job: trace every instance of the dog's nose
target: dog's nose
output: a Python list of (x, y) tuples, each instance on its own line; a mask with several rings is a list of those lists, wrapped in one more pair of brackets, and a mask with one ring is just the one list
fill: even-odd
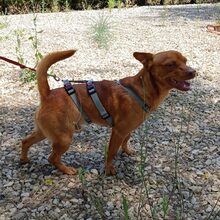
[(190, 67), (187, 67), (187, 73), (191, 76), (195, 77), (197, 75), (196, 70)]

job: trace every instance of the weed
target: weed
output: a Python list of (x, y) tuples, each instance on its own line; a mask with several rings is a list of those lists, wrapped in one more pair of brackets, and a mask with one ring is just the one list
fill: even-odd
[(155, 204), (150, 207), (152, 207), (151, 210), (152, 219), (155, 220), (157, 219), (158, 208), (157, 204)]
[(95, 207), (101, 218), (102, 219), (104, 219), (104, 215), (105, 217), (104, 212), (104, 207), (103, 202), (99, 197), (95, 197), (95, 195), (92, 199), (90, 194), (90, 197)]
[(116, 4), (118, 6), (116, 7), (120, 9), (122, 6), (122, 0), (118, 0)]
[(107, 160), (108, 150), (108, 144), (104, 144), (104, 154), (105, 162)]
[(175, 220), (181, 220), (182, 219), (181, 216), (179, 209), (177, 207), (177, 210), (175, 210)]
[[(33, 35), (31, 35), (28, 39), (31, 43), (32, 47), (34, 51), (35, 63), (35, 67), (39, 61), (42, 57), (42, 55), (40, 51), (38, 46), (39, 44), (38, 38), (38, 34), (42, 32), (37, 30), (37, 14), (34, 13), (33, 16), (33, 24), (34, 26), (32, 30), (33, 30)], [(16, 30), (15, 32), (17, 45), (16, 46), (16, 53), (18, 62), (22, 64), (26, 64), (22, 50), (22, 40), (24, 36), (24, 34), (23, 30)], [(20, 79), (25, 82), (29, 82), (34, 81), (36, 80), (36, 76), (35, 72), (26, 69), (22, 69), (20, 76)]]
[(162, 198), (161, 205), (161, 206), (163, 213), (163, 219), (166, 219), (167, 213), (168, 215), (169, 203), (169, 197), (168, 196), (164, 194)]
[[(147, 123), (144, 123), (141, 135), (142, 136), (140, 146), (141, 146), (140, 153), (140, 161), (138, 165), (138, 173), (142, 183), (142, 189), (140, 190), (144, 192), (143, 193), (141, 192), (140, 195), (138, 209), (138, 220), (141, 212), (141, 208), (143, 207), (145, 201), (144, 201), (146, 196), (147, 200), (147, 201), (150, 207), (151, 216), (153, 220), (156, 219), (157, 213), (157, 208), (153, 203), (150, 198), (149, 193), (149, 180), (145, 178), (145, 165), (147, 160), (147, 156), (145, 148), (145, 144), (147, 141), (147, 132), (149, 129), (150, 124), (146, 122)], [(142, 87), (145, 88), (146, 88), (146, 86), (142, 78)], [(146, 99), (146, 95), (144, 92), (144, 96), (143, 100), (145, 101)], [(146, 91), (145, 89), (142, 91)], [(143, 117), (144, 119), (144, 115), (143, 113)], [(142, 135), (143, 133), (143, 137)]]
[(212, 220), (216, 219), (217, 215), (218, 217), (220, 213), (220, 210), (218, 210), (217, 209), (216, 214), (214, 212), (217, 206), (220, 201), (220, 196), (219, 196), (210, 213), (208, 217), (204, 219), (206, 220), (210, 220), (214, 219)]
[[(181, 106), (181, 119), (179, 133), (174, 133), (176, 132), (172, 131), (172, 141), (174, 144), (175, 155), (174, 166), (174, 179), (173, 186), (174, 184), (174, 189), (173, 193), (176, 194), (176, 203), (177, 203), (176, 207), (176, 211), (175, 216), (176, 214), (176, 219), (182, 219), (184, 211), (184, 203), (182, 191), (182, 182), (179, 175), (179, 161), (181, 145), (182, 141), (186, 140), (185, 139), (185, 135), (188, 133), (189, 129), (189, 125), (191, 117), (190, 110), (189, 112), (186, 116), (185, 114), (183, 104)], [(186, 123), (186, 132), (184, 132), (184, 123)], [(173, 116), (174, 114), (173, 115), (172, 105), (171, 107), (171, 112)], [(173, 123), (173, 127), (175, 126)], [(180, 102), (180, 100), (177, 101)], [(174, 121), (173, 119), (172, 122)]]
[(22, 71), (20, 75), (20, 77), (21, 81), (25, 82), (29, 82), (36, 81), (36, 76), (35, 72), (32, 71), (27, 69), (22, 69)]
[(87, 186), (86, 185), (85, 172), (86, 171), (82, 168), (80, 168), (79, 167), (78, 172), (79, 179), (83, 187)]
[(45, 7), (46, 3), (45, 5), (45, 0), (42, 0), (41, 3), (41, 11), (43, 14), (46, 10)]
[(34, 26), (33, 30), (34, 34), (33, 35), (29, 37), (30, 42), (31, 41), (33, 49), (34, 49), (35, 61), (35, 66), (36, 66), (40, 59), (43, 57), (40, 51), (39, 50), (38, 44), (39, 44), (38, 38), (38, 34), (41, 33), (42, 33), (42, 31), (38, 31), (37, 28), (37, 14), (34, 14), (33, 21)]
[[(17, 45), (16, 46), (16, 53), (18, 62), (22, 64), (25, 64), (26, 62), (24, 58), (24, 56), (22, 50), (22, 39), (24, 36), (24, 31), (22, 30), (16, 30), (15, 32)], [(21, 81), (28, 82), (35, 81), (36, 79), (36, 74), (34, 72), (27, 69), (22, 69), (21, 72), (20, 77)]]
[(52, 12), (59, 12), (60, 8), (59, 10), (59, 5), (58, 0), (53, 0), (52, 3)]
[(21, 50), (21, 39), (23, 36), (24, 35), (23, 30), (16, 30), (15, 32), (17, 44), (15, 50), (16, 48), (16, 53), (18, 62), (24, 64), (24, 60), (22, 51)]
[(87, 0), (83, 0), (85, 1), (82, 1), (81, 5), (82, 5), (83, 10), (91, 10), (92, 9), (92, 5), (87, 2)]
[(125, 7), (127, 8), (131, 6), (132, 4), (131, 0), (125, 0)]
[(93, 25), (92, 26), (92, 35), (95, 42), (97, 43), (98, 47), (102, 48), (106, 48), (107, 49), (111, 40), (113, 36), (111, 32), (111, 21), (109, 16), (105, 16), (102, 14), (103, 15), (99, 16), (98, 20), (93, 21), (96, 23)]
[(5, 23), (0, 22), (0, 30), (6, 28), (7, 28), (8, 25)]
[(124, 213), (124, 218), (125, 220), (129, 220), (128, 204), (128, 203), (127, 199), (123, 194), (122, 197), (122, 205)]
[(91, 202), (91, 204), (95, 207), (101, 218), (102, 219), (104, 219), (104, 207), (103, 203), (104, 204), (103, 200), (98, 197), (91, 192), (87, 190), (88, 183), (85, 177), (86, 172), (83, 168), (79, 168), (78, 171), (78, 176), (80, 181), (82, 185), (82, 189), (84, 196), (85, 194), (87, 198), (88, 197)]
[(8, 38), (0, 36), (0, 41), (4, 41), (5, 39), (9, 39)]
[[(145, 122), (142, 128), (141, 139), (140, 147), (141, 145), (140, 154), (140, 161), (137, 168), (138, 168), (138, 174), (140, 178), (142, 186), (140, 194), (139, 202), (138, 207), (138, 215), (137, 213), (138, 219), (139, 219), (141, 212), (142, 207), (144, 207), (145, 200), (147, 199), (147, 203), (149, 204), (150, 208), (151, 216), (153, 220), (156, 219), (157, 219), (157, 215), (158, 209), (157, 205), (153, 204), (152, 200), (151, 200), (149, 195), (150, 193), (150, 186), (148, 176), (146, 180), (145, 173), (145, 168), (147, 160), (147, 156), (145, 148), (145, 144), (147, 141), (147, 131), (149, 130), (150, 124), (150, 123)], [(143, 137), (142, 135), (143, 133)]]
[(70, 5), (68, 1), (69, 0), (65, 0), (65, 6), (64, 11), (66, 12), (70, 11)]
[[(8, 26), (7, 16), (2, 15), (4, 16), (2, 16), (4, 20), (3, 22), (0, 22), (0, 30), (7, 28)], [(5, 40), (9, 38), (8, 34), (7, 36), (0, 36), (0, 41)]]
[(110, 10), (110, 11), (114, 8), (116, 4), (115, 0), (108, 0), (108, 7)]

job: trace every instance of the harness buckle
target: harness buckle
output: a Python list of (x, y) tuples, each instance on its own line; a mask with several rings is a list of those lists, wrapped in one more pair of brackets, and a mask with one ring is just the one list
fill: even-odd
[(103, 114), (100, 116), (104, 119), (106, 119), (110, 117), (110, 116), (107, 112)]
[(87, 88), (89, 95), (91, 95), (97, 92), (96, 91), (96, 90), (92, 80), (88, 80), (90, 81), (87, 81), (86, 86), (87, 84)]
[(70, 80), (64, 80), (64, 87), (67, 93), (70, 95), (74, 94), (76, 91), (75, 89), (69, 81)]

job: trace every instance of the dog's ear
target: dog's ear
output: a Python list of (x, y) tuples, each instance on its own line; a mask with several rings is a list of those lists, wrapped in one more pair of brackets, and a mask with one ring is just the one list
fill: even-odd
[(144, 65), (144, 67), (148, 68), (147, 69), (151, 67), (153, 62), (153, 54), (149, 53), (135, 52), (134, 51), (133, 56)]

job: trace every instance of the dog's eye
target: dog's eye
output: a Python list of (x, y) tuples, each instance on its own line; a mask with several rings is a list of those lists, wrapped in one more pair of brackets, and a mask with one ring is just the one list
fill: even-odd
[(170, 62), (164, 65), (167, 67), (172, 68), (176, 67), (176, 63), (174, 62)]

